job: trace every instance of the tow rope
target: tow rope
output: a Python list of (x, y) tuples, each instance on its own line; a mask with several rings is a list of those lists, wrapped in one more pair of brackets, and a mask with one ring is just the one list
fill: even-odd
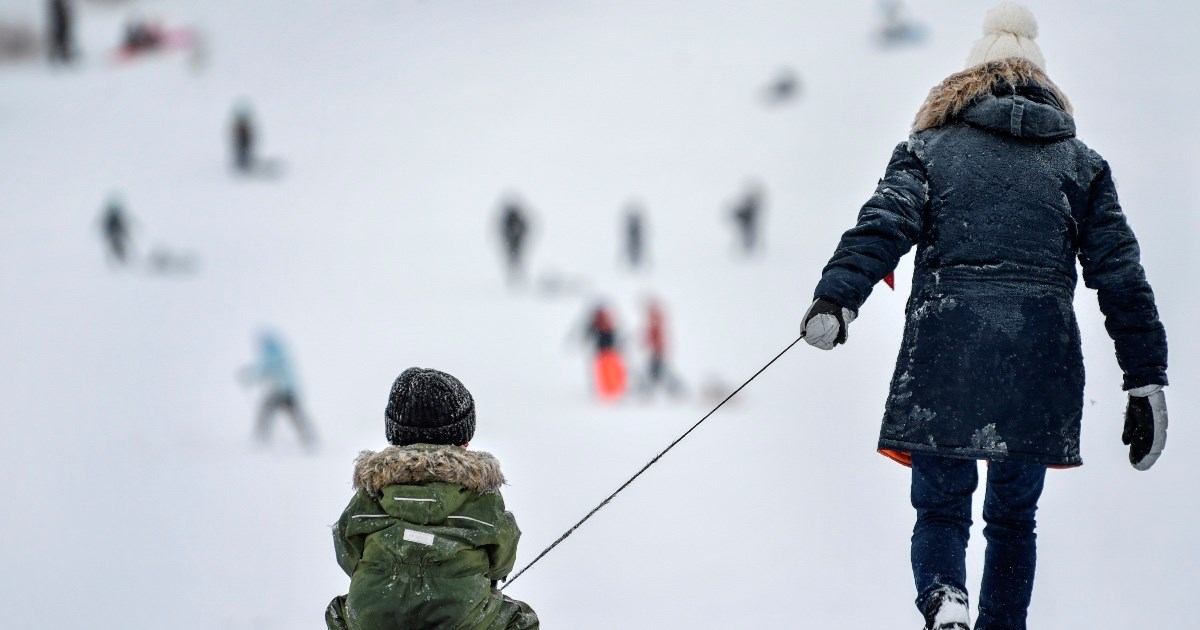
[(648, 469), (657, 462), (669, 451), (684, 439), (731, 399), (800, 341), (805, 337), (803, 333), (794, 340), (741, 385), (726, 397), (690, 428), (655, 456), (630, 478), (540, 553), (530, 562), (513, 576), (500, 590), (504, 590), (552, 550), (570, 536), (595, 514), (604, 507)]

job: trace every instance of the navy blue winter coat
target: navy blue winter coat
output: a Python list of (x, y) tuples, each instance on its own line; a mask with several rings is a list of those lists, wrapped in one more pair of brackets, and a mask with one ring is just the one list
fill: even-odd
[(1068, 101), (1039, 69), (1020, 59), (1005, 59), (955, 74), (931, 91), (909, 139), (896, 147), (883, 179), (828, 263), (814, 294), (856, 311), (912, 245), (917, 248), (911, 294), (906, 310), (906, 324), (879, 439), (879, 450), (901, 461), (914, 452), (961, 458), (1017, 461), (1062, 466), (1081, 465), (1079, 443), (1084, 381), (1080, 336), (1073, 308), (1078, 258), (1086, 286), (1096, 290), (1127, 389), (1150, 384), (1167, 385), (1165, 333), (1140, 261), (1138, 244), (1120, 208), (1108, 163), (1077, 139)]

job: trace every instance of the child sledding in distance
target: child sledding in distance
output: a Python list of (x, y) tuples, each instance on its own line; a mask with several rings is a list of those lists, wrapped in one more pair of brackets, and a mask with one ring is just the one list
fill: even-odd
[(520, 532), (512, 514), (506, 510), (499, 488), (505, 483), (498, 461), (491, 454), (466, 449), (476, 427), (474, 398), (458, 379), (444, 372), (416, 367), (405, 370), (393, 383), (385, 414), (386, 437), (391, 445), (379, 452), (363, 451), (356, 460), (353, 481), (356, 493), (334, 527), (333, 538), (338, 562), (351, 578), (349, 594), (333, 599), (324, 615), (329, 630), (532, 630), (540, 628), (536, 614), (527, 605), (503, 595), (495, 586), (508, 577), (514, 565)]

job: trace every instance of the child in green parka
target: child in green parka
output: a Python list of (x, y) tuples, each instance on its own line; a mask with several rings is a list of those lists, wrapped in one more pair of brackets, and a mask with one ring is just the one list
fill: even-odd
[(453, 629), (458, 630), (536, 630), (540, 621), (528, 605), (503, 595), (495, 586), (508, 576), (514, 564), (520, 532), (499, 491), (505, 481), (497, 460), (489, 453), (466, 450), (475, 430), (475, 408), (472, 396), (459, 380), (444, 372), (416, 367), (405, 370), (393, 383), (385, 414), (386, 435), (391, 446), (379, 452), (363, 451), (356, 460), (353, 483), (356, 493), (334, 527), (334, 544), (338, 562), (351, 578), (349, 594), (333, 599), (324, 615), (329, 630)]

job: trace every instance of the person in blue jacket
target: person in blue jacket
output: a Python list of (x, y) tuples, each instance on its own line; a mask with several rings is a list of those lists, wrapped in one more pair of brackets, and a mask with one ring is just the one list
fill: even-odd
[(312, 447), (316, 441), (316, 436), (300, 403), (299, 390), (292, 366), (282, 342), (273, 332), (265, 331), (259, 334), (260, 353), (258, 363), (244, 370), (241, 375), (244, 382), (261, 382), (266, 390), (258, 415), (255, 432), (256, 438), (261, 442), (268, 440), (272, 419), (277, 412), (287, 413), (305, 446)]
[(965, 69), (934, 87), (918, 113), (910, 137), (895, 148), (883, 179), (824, 269), (802, 327), (807, 342), (826, 351), (846, 341), (846, 330), (871, 292), (912, 246), (917, 248), (903, 338), (887, 402), (878, 446), (881, 452), (912, 467), (911, 499), (917, 514), (910, 551), (919, 608), (929, 629), (970, 629), (965, 560), (979, 460), (989, 461), (983, 510), (987, 545), (975, 630), (1024, 630), (1035, 572), (1035, 514), (1047, 468), (1081, 465), (1079, 448), (1084, 379), (1080, 334), (1073, 307), (1078, 259), (1086, 286), (1096, 291), (1128, 393), (1123, 440), (1134, 468), (1148, 470), (1163, 451), (1166, 435), (1167, 338), (1139, 257), (1139, 245), (1119, 204), (1110, 165), (1078, 139), (1069, 100), (1046, 75), (1034, 18), (1025, 7), (1005, 2), (991, 10)]

